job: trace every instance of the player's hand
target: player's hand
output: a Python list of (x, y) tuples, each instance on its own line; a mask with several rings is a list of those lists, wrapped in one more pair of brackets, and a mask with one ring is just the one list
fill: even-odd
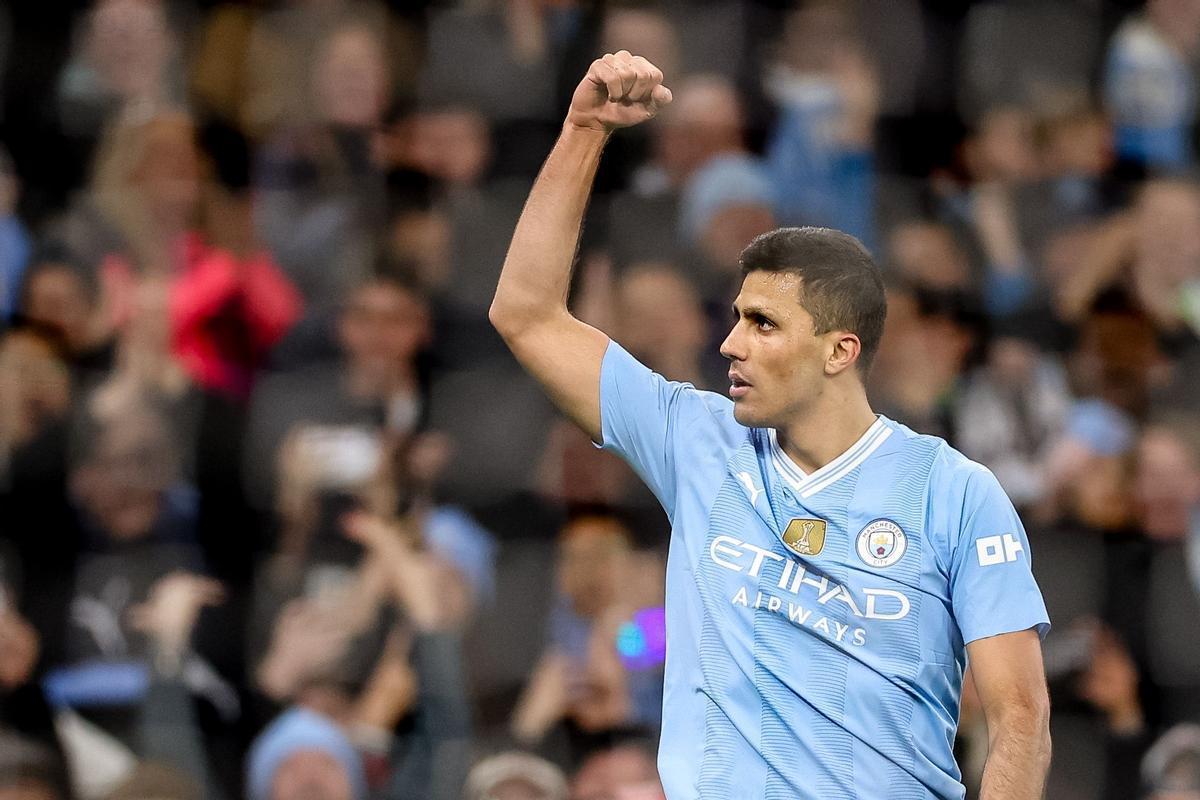
[(587, 73), (574, 92), (566, 122), (576, 127), (606, 133), (643, 122), (654, 117), (660, 109), (672, 101), (672, 92), (662, 84), (663, 73), (646, 59), (622, 50), (614, 54), (607, 54), (592, 63)]

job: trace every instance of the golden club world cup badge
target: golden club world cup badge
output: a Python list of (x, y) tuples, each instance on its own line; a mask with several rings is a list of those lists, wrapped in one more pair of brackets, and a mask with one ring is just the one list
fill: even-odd
[(800, 518), (791, 520), (783, 535), (783, 540), (786, 546), (794, 552), (800, 555), (813, 556), (820, 554), (825, 543), (827, 524), (824, 520), (812, 518)]

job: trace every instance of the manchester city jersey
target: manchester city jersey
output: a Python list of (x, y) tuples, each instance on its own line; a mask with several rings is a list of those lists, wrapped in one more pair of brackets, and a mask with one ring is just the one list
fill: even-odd
[(773, 430), (745, 428), (734, 420), (732, 400), (657, 376), (612, 342), (604, 358), (601, 381), (602, 446), (623, 456), (654, 491), (673, 523), (666, 580), (667, 644), (660, 771), (669, 800), (759, 798), (914, 800), (963, 798), (965, 791), (952, 754), (967, 642), (1035, 627), (1043, 636), (1050, 624), (1032, 573), (1027, 538), (1014, 509), (992, 474), (936, 438), (920, 435), (881, 416), (841, 457), (807, 475), (779, 448)]

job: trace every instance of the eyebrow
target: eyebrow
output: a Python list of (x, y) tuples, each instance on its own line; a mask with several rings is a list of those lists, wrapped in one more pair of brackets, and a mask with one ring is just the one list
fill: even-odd
[(731, 307), (734, 314), (740, 318), (743, 316), (762, 316), (774, 319), (775, 314), (770, 310), (756, 305), (750, 305), (740, 309), (735, 301)]

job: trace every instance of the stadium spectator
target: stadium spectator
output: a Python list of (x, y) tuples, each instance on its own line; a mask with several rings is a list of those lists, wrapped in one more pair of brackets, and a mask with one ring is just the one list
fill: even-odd
[(373, 17), (336, 19), (315, 44), (310, 77), (298, 85), (308, 87), (307, 103), (315, 110), (311, 119), (303, 118), (277, 130), (258, 151), (254, 168), (256, 231), (309, 304), (327, 310), (345, 299), (348, 291), (367, 276), (374, 259), (372, 230), (380, 223), (384, 197), (384, 171), (373, 138), (389, 101), (389, 78), (384, 53), (386, 30)]
[(966, 455), (989, 465), (1015, 505), (1022, 509), (1034, 509), (1045, 499), (1046, 483), (1044, 468), (1051, 446), (1064, 424), (1073, 400), (1065, 372), (1055, 358), (1042, 352), (1039, 346), (1041, 336), (1036, 322), (1028, 317), (997, 322), (992, 330), (984, 363), (968, 372), (954, 401), (954, 424), (958, 445)]
[(1142, 432), (1138, 445), (1137, 469), (1134, 479), (1137, 518), (1151, 546), (1143, 626), (1147, 653), (1147, 675), (1157, 689), (1154, 717), (1169, 723), (1200, 719), (1200, 655), (1180, 637), (1185, 620), (1200, 612), (1200, 584), (1193, 528), (1200, 504), (1200, 444), (1196, 436), (1197, 426), (1194, 414), (1154, 422)]
[(714, 303), (734, 279), (743, 243), (772, 228), (775, 223), (774, 198), (767, 168), (758, 158), (743, 153), (716, 156), (690, 174), (681, 192), (678, 225), (685, 246), (697, 261), (698, 276), (706, 301)]
[(949, 226), (931, 221), (913, 220), (895, 224), (887, 234), (886, 263), (896, 278), (904, 282), (931, 290), (969, 292), (974, 283), (969, 258)]
[(87, 159), (107, 128), (120, 120), (154, 113), (164, 108), (181, 106), (185, 100), (184, 54), (166, 3), (159, 0), (95, 0), (80, 18), (74, 47), (58, 78), (56, 90), (59, 121), (71, 144), (68, 154)]
[(0, 371), (5, 377), (0, 380), (0, 476), (7, 484), (13, 477), (12, 472), (21, 451), (66, 417), (72, 394), (69, 373), (51, 335), (33, 327), (11, 330), (0, 338)]
[(1131, 15), (1116, 32), (1110, 44), (1105, 66), (1104, 90), (1109, 112), (1115, 121), (1116, 148), (1119, 156), (1149, 168), (1177, 172), (1185, 170), (1194, 163), (1194, 154), (1188, 131), (1195, 121), (1196, 95), (1194, 68), (1197, 46), (1200, 41), (1200, 8), (1188, 0), (1149, 0), (1143, 13)]
[[(425, 419), (428, 389), (421, 359), (432, 334), (427, 301), (418, 287), (403, 277), (385, 272), (362, 281), (348, 296), (329, 333), (321, 329), (309, 340), (286, 342), (277, 359), (294, 368), (267, 375), (253, 394), (250, 403), (245, 467), (251, 497), (260, 508), (271, 508), (280, 448), (289, 436), (298, 434), (301, 426), (335, 426), (360, 428), (372, 435), (408, 436)], [(293, 345), (300, 353), (287, 354)], [(354, 469), (354, 464), (342, 464), (345, 469)]]
[(31, 254), (32, 245), (28, 232), (17, 214), (17, 206), (19, 194), (19, 183), (13, 167), (12, 159), (4, 149), (0, 146), (0, 319), (9, 319), (17, 309), (23, 274)]
[(876, 176), (872, 149), (880, 101), (878, 77), (848, 5), (810, 1), (787, 16), (778, 50), (779, 56), (766, 75), (766, 93), (781, 111), (767, 146), (767, 164), (775, 191), (775, 207), (780, 224), (825, 226), (840, 229), (858, 237), (871, 248), (877, 239), (874, 218)]
[(1200, 794), (1200, 731), (1195, 724), (1181, 724), (1168, 731), (1153, 745), (1143, 761), (1141, 772), (1144, 786), (1150, 791), (1149, 800), (1190, 800)]
[(968, 356), (976, 343), (976, 318), (968, 296), (961, 292), (910, 288), (898, 283), (889, 290), (889, 308), (884, 337), (871, 372), (873, 399), (880, 413), (902, 419), (915, 430), (947, 437), (955, 441), (953, 428), (952, 398)]
[(80, 542), (76, 520), (68, 502), (68, 412), (75, 395), (68, 370), (52, 332), (45, 336), (37, 326), (10, 329), (0, 340), (0, 468), (0, 538), (12, 548), (12, 571), (5, 580), (19, 579), (20, 587), (10, 582), (11, 600), (33, 624), (43, 639), (58, 637), (64, 597)]
[[(465, 590), (460, 575), (433, 553), (417, 551), (404, 522), (394, 523), (360, 513), (343, 522), (347, 534), (365, 550), (362, 565), (337, 585), (330, 570), (308, 572), (310, 585), (324, 579), (325, 585), (289, 601), (282, 610), (257, 673), (262, 690), (273, 699), (316, 710), (341, 726), (356, 749), (355, 757), (374, 793), (389, 800), (458, 797), (466, 774), (469, 719), (464, 698), (457, 629), (463, 624)], [(397, 626), (397, 613), (406, 623)]]
[[(639, 578), (636, 589), (624, 586), (625, 578), (646, 575), (659, 567), (657, 559), (633, 552), (630, 530), (612, 514), (584, 510), (567, 523), (560, 534), (556, 581), (559, 595), (552, 612), (545, 651), (513, 714), (512, 731), (519, 741), (535, 745), (566, 721), (568, 733), (579, 731), (584, 737), (632, 725), (657, 726), (661, 661), (654, 658), (654, 638), (661, 635), (661, 617), (656, 618), (659, 629), (639, 623), (637, 611), (661, 605), (661, 589), (656, 596), (655, 583)], [(621, 638), (626, 622), (638, 628), (639, 646), (636, 652), (622, 652)]]
[(1019, 211), (1025, 195), (1040, 176), (1034, 137), (1034, 118), (1027, 108), (1002, 106), (990, 109), (982, 115), (961, 146), (960, 161), (967, 183), (943, 197), (943, 211), (965, 238), (978, 266), (979, 273), (977, 282), (988, 312), (994, 316), (1003, 316), (1020, 311), (1030, 305), (1038, 282), (1037, 264), (1030, 256), (1026, 240), (1026, 227)]
[(666, 800), (659, 779), (652, 746), (647, 742), (634, 739), (622, 740), (618, 739), (617, 743), (591, 753), (584, 761), (572, 779), (570, 800), (607, 800), (611, 798), (626, 798), (630, 800)]
[(656, 371), (675, 380), (690, 382), (701, 388), (719, 386), (721, 381), (701, 368), (708, 337), (702, 308), (695, 287), (670, 264), (641, 263), (633, 265), (622, 273), (618, 282), (616, 299), (617, 327), (630, 350)]
[(253, 245), (247, 221), (219, 213), (228, 198), (216, 187), (198, 149), (192, 119), (179, 112), (163, 112), (145, 119), (124, 120), (108, 133), (97, 157), (92, 192), (78, 203), (64, 223), (63, 238), (73, 255), (98, 276), (110, 324), (121, 326), (134, 309), (138, 276), (158, 276), (170, 282), (172, 348), (188, 373), (199, 385), (240, 399), (247, 392), (270, 347), (282, 337), (299, 315), (300, 300), (269, 254)]
[[(182, 480), (180, 455), (167, 420), (153, 406), (133, 405), (115, 417), (91, 419), (80, 446), (80, 459), (71, 474), (72, 496), (79, 515), (85, 549), (74, 564), (71, 552), (60, 553), (56, 567), (72, 577), (64, 598), (38, 597), (41, 604), (69, 603), (61, 636), (46, 641), (48, 672), (42, 685), (53, 708), (86, 716), (127, 748), (135, 747), (137, 710), (153, 685), (149, 678), (154, 663), (152, 641), (137, 629), (131, 609), (152, 598), (159, 581), (175, 571), (203, 573), (203, 555), (195, 539), (196, 499), (194, 491)], [(202, 698), (228, 725), (240, 714), (236, 690), (210, 664), (230, 643), (227, 639), (204, 656), (189, 654), (182, 677), (191, 693)]]
[[(244, 797), (248, 745), (278, 713), (303, 707), (324, 715), (352, 747), (373, 800), (505, 797), (561, 800), (569, 792), (554, 768), (512, 752), (480, 763), (466, 782), (467, 757), (510, 747), (514, 717), (546, 731), (539, 748), (574, 780), (573, 797), (660, 796), (656, 784), (617, 788), (616, 773), (650, 774), (641, 740), (622, 750), (627, 724), (652, 733), (660, 723), (661, 666), (654, 646), (668, 519), (635, 474), (557, 416), (492, 332), (486, 312), (511, 233), (577, 74), (600, 51), (640, 51), (666, 71), (675, 100), (655, 122), (610, 137), (580, 240), (571, 312), (617, 339), (660, 374), (723, 393), (726, 364), (718, 352), (739, 251), (753, 234), (783, 221), (840, 226), (876, 242), (891, 286), (888, 330), (871, 376), (873, 407), (922, 432), (937, 433), (993, 471), (1020, 509), (1053, 628), (1045, 642), (1055, 753), (1046, 795), (1059, 800), (1192, 800), (1194, 732), (1170, 727), (1200, 719), (1200, 671), (1192, 645), (1199, 605), (1200, 198), (1194, 178), (1200, 5), (1194, 0), (997, 2), (676, 0), (647, 4), (558, 2), (47, 0), (0, 5), (0, 734), (0, 796), (41, 800), (76, 797)], [(967, 680), (957, 752), (969, 798), (977, 797), (988, 732)], [(371, 525), (347, 533), (343, 511), (366, 505)], [(335, 763), (304, 757), (318, 777), (346, 777)]]
[(64, 343), (76, 381), (82, 385), (93, 383), (113, 366), (113, 326), (93, 272), (74, 261), (64, 249), (50, 247), (36, 254), (24, 276), (19, 311), (23, 318), (53, 331)]
[[(680, 230), (681, 194), (690, 177), (712, 160), (719, 157), (744, 157), (746, 152), (746, 133), (742, 102), (735, 87), (727, 77), (702, 72), (683, 79), (676, 87), (676, 97), (658, 125), (650, 131), (650, 158), (633, 171), (628, 191), (619, 194), (610, 207), (611, 242), (614, 260), (621, 265), (640, 261), (673, 260), (695, 240), (697, 230)], [(758, 198), (769, 204), (773, 200), (764, 193)], [(662, 46), (669, 51), (674, 44)]]
[(509, 751), (483, 759), (473, 767), (468, 777), (464, 800), (567, 800), (567, 782), (559, 769), (552, 764), (535, 756), (517, 751)]
[(317, 713), (303, 709), (292, 709), (283, 714), (264, 730), (251, 749), (247, 762), (248, 797), (252, 800), (300, 800), (304, 798), (320, 798), (324, 800), (368, 800), (366, 779), (360, 759), (348, 739), (332, 721)]

